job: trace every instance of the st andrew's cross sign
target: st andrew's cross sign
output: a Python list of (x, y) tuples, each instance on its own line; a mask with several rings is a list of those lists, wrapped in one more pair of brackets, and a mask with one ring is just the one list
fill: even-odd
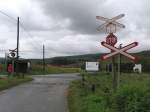
[[(96, 29), (98, 30), (105, 29), (106, 33), (110, 34), (106, 37), (106, 42), (101, 42), (102, 46), (106, 47), (112, 51), (110, 53), (103, 56), (102, 57), (103, 60), (105, 60), (111, 57), (112, 57), (112, 69), (113, 81), (113, 85), (114, 91), (118, 88), (120, 80), (119, 77), (121, 72), (120, 71), (121, 56), (120, 56), (121, 54), (125, 56), (134, 61), (136, 61), (136, 57), (135, 57), (128, 53), (126, 51), (132, 48), (137, 46), (139, 44), (136, 42), (134, 42), (122, 48), (121, 45), (119, 48), (115, 47), (115, 45), (117, 42), (117, 37), (112, 33), (116, 33), (117, 27), (124, 28), (125, 28), (125, 25), (122, 24), (116, 21), (119, 19), (120, 19), (126, 15), (122, 14), (119, 15), (112, 18), (111, 19), (100, 16), (96, 16), (96, 20), (97, 19), (105, 22)], [(118, 53), (118, 74), (116, 74), (115, 59), (115, 57), (113, 56), (117, 55)]]
[[(109, 34), (110, 33), (114, 33), (116, 30), (116, 26), (120, 27), (121, 28), (125, 28), (125, 25), (121, 24), (122, 23), (117, 22), (117, 20), (125, 16), (125, 14), (121, 14), (117, 16), (112, 18), (111, 19), (100, 16), (96, 16), (96, 20), (97, 19), (104, 21), (105, 22), (96, 29), (99, 30), (100, 30), (106, 27), (106, 31), (108, 27), (109, 28), (110, 28)], [(115, 30), (113, 31), (112, 29), (114, 26)]]
[(125, 56), (134, 61), (136, 61), (136, 57), (135, 57), (128, 53), (126, 51), (132, 48), (137, 46), (138, 44), (138, 42), (134, 42), (126, 46), (121, 48), (117, 48), (106, 43), (107, 42), (102, 42), (101, 44), (105, 47), (106, 47), (112, 51), (112, 52), (103, 56), (102, 55), (102, 60), (105, 60), (109, 58), (118, 54), (121, 54)]

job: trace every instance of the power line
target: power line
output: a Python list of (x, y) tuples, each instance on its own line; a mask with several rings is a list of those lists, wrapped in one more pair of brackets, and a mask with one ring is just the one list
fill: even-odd
[(23, 29), (29, 36), (30, 37), (39, 45), (41, 46), (43, 45), (40, 45), (38, 41), (34, 40), (33, 36), (31, 35), (27, 29), (23, 24), (24, 23), (20, 23), (20, 24)]
[[(30, 39), (32, 39), (34, 41), (34, 43), (36, 43), (36, 45), (38, 45), (38, 46), (43, 46), (38, 43), (29, 32), (22, 23), (19, 24), (21, 25), (22, 29), (25, 31), (28, 36), (27, 37), (30, 37)], [(39, 47), (35, 46), (33, 43), (31, 43), (34, 48), (36, 48), (37, 50), (39, 50)], [(41, 47), (40, 48), (41, 48)]]
[[(33, 53), (34, 52), (38, 52), (34, 50), (22, 50), (19, 52), (32, 52)], [(42, 49), (40, 50), (37, 51), (39, 52), (43, 52)]]
[[(27, 27), (26, 29), (22, 22), (20, 22), (20, 25), (21, 27), (25, 32), (28, 36), (27, 35), (28, 39), (30, 36), (30, 39), (32, 39), (34, 43), (33, 45), (32, 41), (30, 42), (33, 47), (39, 51), (39, 48), (41, 48), (42, 44), (41, 46), (38, 41), (37, 42), (29, 32), (27, 29)], [(10, 16), (6, 13), (0, 10), (0, 13), (5, 16), (6, 16), (10, 19), (16, 22), (14, 23), (18, 22), (16, 21), (18, 20)], [(25, 52), (30, 52), (28, 51), (22, 51)], [(2, 52), (1, 49), (0, 52)], [(36, 46), (35, 44), (36, 42)], [(38, 45), (39, 47), (37, 47)], [(22, 52), (21, 50), (20, 52)], [(31, 52), (33, 52), (32, 50)]]
[(6, 16), (10, 19), (16, 22), (17, 22), (17, 19), (14, 18), (10, 16), (4, 12), (0, 10), (0, 12), (1, 14)]
[[(16, 22), (17, 22), (17, 19), (14, 18), (10, 16), (6, 13), (0, 10), (0, 12), (1, 14), (6, 16), (12, 20)], [(20, 24), (23, 29), (28, 35), (28, 36), (32, 38), (32, 36), (27, 30), (21, 22)], [(34, 39), (34, 41), (35, 41), (35, 40)], [(36, 41), (36, 43), (37, 43), (37, 42)]]

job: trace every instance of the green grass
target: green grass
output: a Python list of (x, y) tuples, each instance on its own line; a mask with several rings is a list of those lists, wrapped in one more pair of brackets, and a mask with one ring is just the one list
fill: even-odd
[(46, 66), (45, 73), (43, 71), (43, 67), (40, 65), (33, 65), (32, 67), (31, 74), (34, 75), (50, 74), (66, 73), (75, 73), (80, 72), (80, 68), (67, 68), (63, 67), (51, 66)]
[(31, 81), (33, 79), (30, 77), (26, 77), (22, 78), (12, 77), (6, 78), (8, 77), (1, 77), (0, 80), (0, 91), (6, 89), (7, 89), (14, 86), (18, 85), (25, 82)]
[[(53, 66), (47, 65), (45, 68), (45, 72), (43, 72), (43, 66), (38, 64), (33, 64), (31, 67), (31, 69), (29, 73), (27, 74), (33, 75), (37, 75), (52, 74), (67, 73), (76, 73), (81, 71), (81, 69), (79, 68), (68, 67), (60, 66)], [(0, 68), (0, 75), (8, 75), (8, 73), (6, 71), (5, 65), (2, 65)]]
[[(97, 74), (85, 74), (85, 78), (86, 82), (84, 86), (83, 86), (81, 81), (80, 80), (76, 81), (73, 81), (70, 86), (68, 92), (68, 104), (70, 112), (150, 112), (150, 74), (144, 74), (140, 75), (136, 74), (124, 74), (121, 76), (121, 80), (120, 87), (116, 92), (113, 92), (112, 87), (112, 76), (107, 74), (108, 73), (99, 73)], [(95, 84), (96, 87), (95, 92), (92, 92), (91, 87), (92, 84)]]

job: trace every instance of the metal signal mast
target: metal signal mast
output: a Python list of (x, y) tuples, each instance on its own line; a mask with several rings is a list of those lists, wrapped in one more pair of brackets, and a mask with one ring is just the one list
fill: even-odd
[[(105, 22), (96, 29), (99, 31), (103, 29), (105, 29), (105, 32), (109, 34), (108, 35), (106, 38), (106, 43), (105, 41), (101, 42), (101, 45), (111, 50), (111, 53), (108, 54), (101, 57), (103, 58), (100, 59), (105, 60), (111, 57), (112, 57), (112, 66), (113, 82), (113, 87), (115, 91), (118, 88), (120, 80), (119, 78), (120, 76), (120, 66), (121, 58), (120, 60), (121, 55), (123, 55), (134, 61), (136, 60), (136, 57), (133, 56), (126, 52), (128, 50), (132, 48), (137, 46), (138, 44), (138, 42), (134, 42), (124, 47), (118, 47), (120, 48), (115, 47), (115, 45), (117, 42), (117, 37), (112, 33), (116, 33), (117, 27), (124, 28), (125, 28), (125, 25), (122, 24), (116, 21), (119, 19), (120, 19), (125, 16), (125, 14), (121, 14), (117, 16), (110, 19), (100, 16), (96, 16), (96, 20), (97, 19)], [(118, 74), (116, 74), (115, 59), (114, 55), (118, 55)]]

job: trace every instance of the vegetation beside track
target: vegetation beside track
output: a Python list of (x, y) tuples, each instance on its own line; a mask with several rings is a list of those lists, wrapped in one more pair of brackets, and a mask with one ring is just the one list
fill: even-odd
[[(67, 73), (78, 73), (82, 70), (79, 68), (74, 67), (66, 66), (68, 67), (62, 66), (58, 66), (46, 65), (45, 68), (45, 72), (43, 69), (43, 65), (37, 64), (33, 64), (31, 67), (31, 68), (28, 73), (25, 74), (33, 75), (37, 75), (52, 74)], [(8, 72), (6, 72), (6, 66), (5, 65), (1, 65), (0, 68), (0, 75), (8, 75)]]
[(0, 91), (5, 90), (3, 89), (7, 89), (20, 84), (23, 83), (33, 80), (32, 79), (31, 77), (27, 77), (27, 76), (23, 78), (13, 77), (0, 77)]
[[(104, 73), (91, 74), (83, 73), (85, 76), (85, 80), (84, 87), (81, 80), (73, 81), (70, 86), (68, 92), (68, 101), (69, 111), (72, 112), (150, 112), (150, 74), (122, 74), (121, 79), (120, 88), (115, 92), (113, 92), (112, 87), (112, 77), (110, 74)], [(95, 85), (95, 91), (92, 87), (92, 85)]]
[(45, 71), (44, 73), (43, 70), (43, 66), (39, 65), (33, 65), (31, 70), (30, 74), (35, 75), (50, 74), (66, 73), (75, 73), (80, 72), (80, 68), (72, 68), (70, 67), (71, 68), (67, 67), (63, 67), (59, 66), (61, 67), (55, 66), (46, 66)]

